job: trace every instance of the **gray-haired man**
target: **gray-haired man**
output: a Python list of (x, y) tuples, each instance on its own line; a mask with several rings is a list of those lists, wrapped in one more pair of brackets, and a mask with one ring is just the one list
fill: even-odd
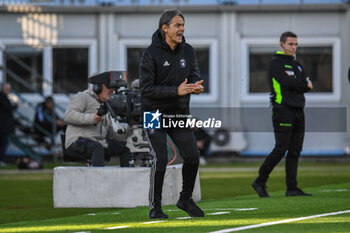
[[(161, 16), (159, 22), (159, 29), (153, 34), (152, 43), (145, 51), (141, 57), (140, 68), (140, 84), (142, 89), (143, 107), (143, 111), (158, 111), (164, 114), (174, 115), (178, 114), (185, 115), (189, 115), (189, 103), (191, 93), (200, 94), (204, 89), (202, 85), (203, 81), (200, 77), (196, 56), (193, 48), (185, 42), (184, 35), (184, 17), (180, 11), (176, 10), (165, 10)], [(192, 194), (199, 164), (199, 153), (193, 132), (191, 128), (187, 128), (171, 127), (172, 128), (153, 129), (149, 129), (147, 133), (154, 156), (154, 162), (151, 169), (150, 202), (150, 218), (169, 218), (161, 209), (162, 189), (167, 162), (167, 133), (171, 138), (179, 149), (184, 161), (182, 172), (183, 176), (183, 186), (177, 206), (188, 213), (191, 217), (204, 217), (204, 212), (192, 201)]]

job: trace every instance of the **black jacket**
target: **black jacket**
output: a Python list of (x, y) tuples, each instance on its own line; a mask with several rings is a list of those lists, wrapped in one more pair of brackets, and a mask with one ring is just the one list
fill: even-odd
[(305, 100), (304, 93), (310, 90), (307, 86), (306, 76), (302, 65), (295, 60), (294, 56), (290, 56), (286, 55), (279, 51), (273, 57), (270, 63), (269, 70), (269, 78), (271, 90), (271, 102), (273, 106), (280, 105), (280, 104), (295, 107), (299, 107), (303, 108), (305, 105)]
[(34, 120), (34, 125), (35, 132), (43, 134), (43, 132), (36, 127), (35, 126), (36, 125), (40, 126), (51, 134), (53, 129), (53, 115), (55, 116), (55, 120), (57, 120), (59, 119), (56, 113), (51, 109), (47, 108), (45, 102), (41, 102), (43, 103), (40, 103), (36, 106)]
[(200, 80), (200, 74), (194, 49), (190, 45), (186, 43), (184, 37), (181, 44), (179, 44), (173, 51), (162, 37), (158, 29), (153, 35), (152, 39), (152, 43), (144, 52), (141, 57), (140, 66), (140, 83), (142, 90), (142, 95), (143, 111), (154, 111), (159, 109), (161, 113), (181, 113), (188, 114), (189, 108), (190, 94), (183, 96), (178, 96), (177, 91), (178, 86), (187, 78), (189, 84)]
[(14, 133), (15, 125), (13, 114), (13, 111), (15, 108), (11, 103), (6, 95), (2, 92), (0, 92), (0, 134), (5, 135), (10, 135)]

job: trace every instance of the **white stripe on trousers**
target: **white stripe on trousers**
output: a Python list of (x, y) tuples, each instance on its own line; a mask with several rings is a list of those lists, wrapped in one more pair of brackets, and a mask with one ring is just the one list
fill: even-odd
[(157, 158), (155, 150), (154, 150), (150, 139), (149, 138), (147, 129), (144, 129), (146, 137), (149, 143), (151, 151), (150, 152), (153, 158), (152, 157), (152, 162), (150, 176), (150, 181), (149, 198), (149, 204), (151, 209), (152, 209), (156, 206), (153, 206), (154, 198), (154, 192), (155, 178), (156, 166)]

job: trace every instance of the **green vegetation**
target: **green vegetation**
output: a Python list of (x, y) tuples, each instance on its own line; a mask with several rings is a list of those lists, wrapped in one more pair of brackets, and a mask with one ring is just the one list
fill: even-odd
[[(202, 194), (202, 200), (199, 204), (204, 210), (207, 215), (203, 218), (191, 219), (175, 219), (179, 217), (187, 217), (186, 213), (173, 206), (165, 206), (164, 209), (170, 218), (162, 222), (148, 223), (148, 207), (141, 207), (130, 209), (88, 209), (70, 208), (54, 209), (52, 198), (52, 173), (32, 173), (0, 174), (0, 232), (95, 232), (194, 232), (208, 232), (237, 227), (301, 217), (346, 210), (350, 210), (350, 164), (344, 163), (301, 163), (299, 170), (299, 184), (305, 191), (313, 193), (313, 197), (285, 197), (284, 170), (283, 164), (279, 165), (271, 175), (268, 187), (271, 198), (260, 198), (256, 195), (251, 187), (251, 183), (257, 174), (259, 163), (249, 164), (234, 164), (223, 166), (203, 166), (200, 171)], [(338, 215), (322, 217), (246, 230), (243, 232), (349, 232), (350, 226), (350, 212)], [(115, 228), (114, 230), (105, 230), (110, 227)], [(241, 210), (247, 208), (258, 208), (247, 210)], [(222, 214), (210, 215), (218, 212)]]

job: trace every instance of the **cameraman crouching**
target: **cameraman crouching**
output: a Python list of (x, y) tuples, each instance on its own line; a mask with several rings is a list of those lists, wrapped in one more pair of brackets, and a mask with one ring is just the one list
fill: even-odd
[(129, 151), (123, 142), (117, 141), (124, 137), (123, 139), (127, 138), (126, 133), (120, 134), (113, 125), (112, 119), (106, 108), (103, 104), (105, 100), (109, 100), (114, 91), (114, 89), (110, 87), (110, 72), (105, 72), (89, 78), (89, 82), (93, 84), (93, 88), (78, 93), (71, 98), (68, 108), (64, 116), (64, 120), (67, 124), (65, 145), (67, 152), (72, 151), (84, 153), (91, 161), (93, 167), (104, 166), (105, 157), (107, 158), (111, 155), (119, 155), (121, 167), (129, 166), (130, 156)]

